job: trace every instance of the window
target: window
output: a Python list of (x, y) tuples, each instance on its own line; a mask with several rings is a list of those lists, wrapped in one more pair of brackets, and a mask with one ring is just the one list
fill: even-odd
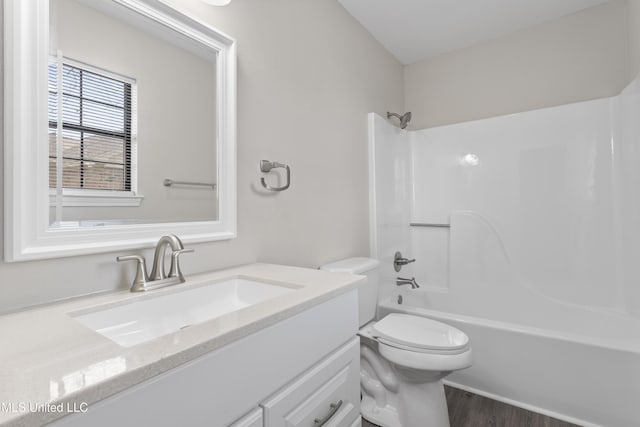
[[(63, 60), (62, 69), (62, 94), (61, 98), (62, 110), (58, 117), (58, 62), (51, 62), (49, 66), (49, 96), (48, 105), (49, 127), (49, 188), (56, 188), (59, 179), (63, 189), (106, 190), (130, 192), (134, 190), (132, 172), (135, 168), (132, 143), (132, 131), (135, 82), (118, 76), (67, 60)], [(57, 142), (57, 129), (60, 122), (62, 123), (62, 140), (59, 148)], [(62, 170), (61, 177), (57, 173), (59, 165)]]

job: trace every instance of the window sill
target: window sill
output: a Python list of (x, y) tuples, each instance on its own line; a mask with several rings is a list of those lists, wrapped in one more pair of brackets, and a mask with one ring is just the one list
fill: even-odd
[[(105, 191), (83, 190), (63, 190), (63, 199), (62, 203), (63, 207), (139, 207), (145, 196), (137, 195), (131, 192), (126, 192), (103, 190)], [(52, 207), (56, 205), (57, 196), (54, 190), (49, 192), (49, 203)]]

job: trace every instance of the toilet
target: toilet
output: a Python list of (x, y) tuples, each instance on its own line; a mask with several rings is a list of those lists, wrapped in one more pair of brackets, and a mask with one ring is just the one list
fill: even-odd
[(391, 313), (376, 321), (375, 317), (380, 283), (379, 261), (371, 258), (350, 258), (321, 266), (322, 270), (366, 275), (368, 281), (359, 288), (359, 313), (361, 345), (361, 414), (367, 420), (383, 427), (450, 427), (442, 379), (452, 372), (471, 366), (472, 354), (470, 343), (465, 333), (447, 324), (419, 316), (396, 313)]

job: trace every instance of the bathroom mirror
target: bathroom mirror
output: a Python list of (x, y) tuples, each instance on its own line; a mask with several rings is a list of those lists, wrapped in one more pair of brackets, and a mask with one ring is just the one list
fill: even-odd
[(236, 237), (235, 160), (235, 41), (231, 38), (157, 0), (39, 0), (31, 2), (6, 2), (5, 7), (5, 260), (14, 261), (102, 252), (153, 245), (162, 234), (175, 233), (186, 242), (220, 240)]

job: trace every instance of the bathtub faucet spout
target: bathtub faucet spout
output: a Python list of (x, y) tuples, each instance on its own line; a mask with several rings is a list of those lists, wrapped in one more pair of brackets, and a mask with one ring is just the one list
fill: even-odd
[(412, 289), (415, 289), (420, 287), (420, 286), (416, 281), (415, 276), (410, 279), (399, 277), (398, 277), (396, 281), (396, 285), (399, 286), (406, 285), (410, 285)]

